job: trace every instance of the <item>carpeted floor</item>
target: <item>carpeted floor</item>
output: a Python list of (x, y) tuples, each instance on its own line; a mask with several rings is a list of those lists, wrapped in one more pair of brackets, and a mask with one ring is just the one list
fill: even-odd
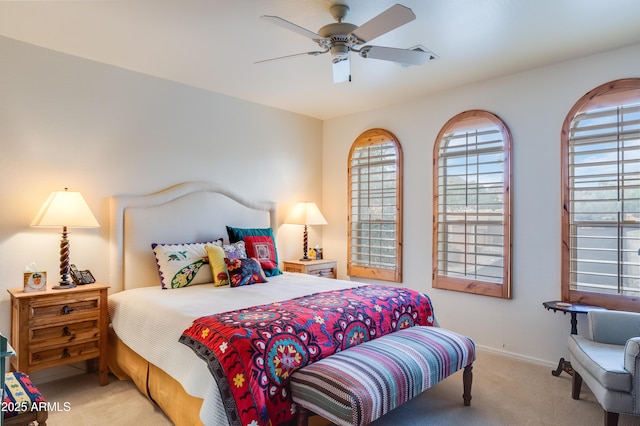
[[(406, 404), (374, 422), (372, 426), (465, 425), (489, 426), (506, 425), (540, 425), (558, 426), (563, 425), (598, 426), (604, 424), (603, 411), (585, 384), (580, 401), (571, 399), (571, 378), (565, 372), (558, 378), (550, 374), (551, 368), (489, 353), (484, 351), (479, 351), (477, 360), (474, 364), (474, 372), (471, 407), (464, 407), (462, 399), (462, 372), (457, 373)], [(66, 425), (117, 426), (121, 425), (152, 426), (172, 425), (155, 405), (140, 394), (130, 381), (118, 381), (112, 377), (109, 385), (101, 387), (95, 375), (81, 375), (49, 383), (37, 384), (40, 390), (49, 402), (59, 402), (62, 409), (65, 402), (69, 402), (70, 410), (51, 412), (47, 424), (51, 426)], [(619, 426), (640, 425), (640, 417), (621, 415)]]

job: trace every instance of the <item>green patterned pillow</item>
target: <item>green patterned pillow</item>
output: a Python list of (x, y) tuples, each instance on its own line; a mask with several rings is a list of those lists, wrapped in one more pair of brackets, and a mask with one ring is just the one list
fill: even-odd
[(162, 289), (168, 289), (179, 288), (197, 284), (210, 283), (214, 282), (206, 249), (207, 244), (214, 245), (221, 245), (223, 240), (217, 240), (212, 242), (200, 243), (168, 244), (162, 244), (156, 243), (152, 244), (152, 248), (155, 255), (161, 282)]
[(275, 256), (274, 260), (275, 264), (275, 268), (263, 268), (267, 277), (270, 277), (282, 274), (281, 270), (277, 266), (279, 261), (275, 239), (272, 228), (239, 228), (228, 226), (226, 227), (230, 243), (244, 240), (245, 237), (250, 236), (261, 236), (270, 237), (272, 242)]

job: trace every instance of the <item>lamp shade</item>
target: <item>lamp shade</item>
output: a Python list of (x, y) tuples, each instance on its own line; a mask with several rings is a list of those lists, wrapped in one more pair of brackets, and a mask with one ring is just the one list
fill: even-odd
[(83, 197), (79, 192), (66, 191), (56, 191), (51, 194), (32, 223), (32, 226), (47, 227), (99, 227), (99, 224)]
[(327, 222), (320, 211), (316, 204), (312, 202), (301, 202), (296, 205), (287, 218), (285, 222), (286, 224), (309, 225), (326, 225)]

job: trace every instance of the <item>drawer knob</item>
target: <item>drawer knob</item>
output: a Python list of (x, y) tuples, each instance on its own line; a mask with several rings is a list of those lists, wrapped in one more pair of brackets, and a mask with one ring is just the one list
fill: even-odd
[(69, 352), (67, 348), (64, 348), (62, 354), (62, 358), (66, 358), (70, 357), (70, 356)]
[(64, 315), (70, 314), (73, 310), (66, 305), (64, 305), (61, 310), (61, 314)]
[(63, 332), (62, 335), (65, 336), (70, 336), (71, 334), (69, 330), (69, 328), (70, 327), (66, 326), (63, 328)]

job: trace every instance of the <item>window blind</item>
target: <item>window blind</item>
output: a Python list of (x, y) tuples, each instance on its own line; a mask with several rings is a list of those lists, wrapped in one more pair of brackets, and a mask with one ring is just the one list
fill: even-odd
[(603, 293), (636, 296), (640, 296), (640, 103), (630, 105), (593, 109), (577, 114), (572, 123), (569, 138), (569, 234), (570, 240), (569, 283), (571, 289)]
[(397, 172), (398, 157), (395, 144), (390, 141), (377, 144), (357, 147), (353, 150), (350, 167), (351, 172), (350, 191), (350, 228), (351, 242), (350, 259), (351, 265), (384, 269), (396, 269), (397, 261), (396, 245), (397, 239)]
[(438, 158), (437, 209), (438, 218), (437, 237), (437, 274), (444, 276), (464, 278), (498, 284), (502, 284), (504, 277), (504, 142), (500, 130), (496, 126), (468, 131), (458, 131), (444, 136), (439, 146)]

